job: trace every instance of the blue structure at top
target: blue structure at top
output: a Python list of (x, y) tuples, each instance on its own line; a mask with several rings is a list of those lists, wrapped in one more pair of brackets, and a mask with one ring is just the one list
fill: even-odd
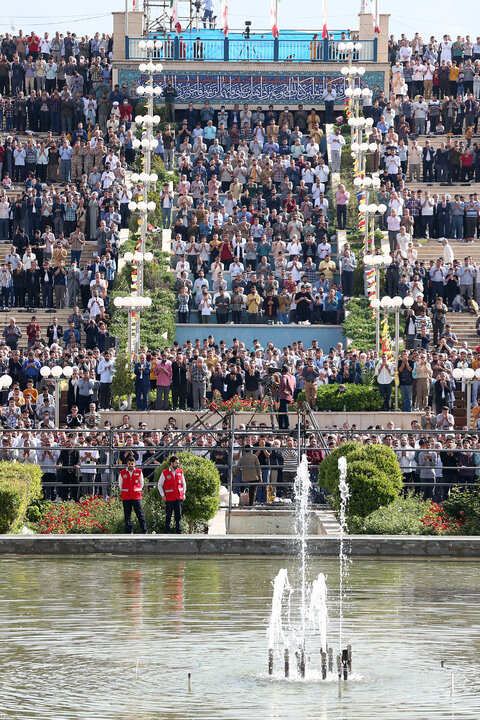
[[(333, 31), (324, 41), (319, 32), (314, 40), (314, 32), (285, 31), (280, 33), (279, 38), (275, 38), (267, 32), (259, 33), (252, 31), (247, 39), (241, 32), (231, 32), (226, 38), (220, 30), (199, 30), (193, 29), (181, 34), (169, 33), (167, 35), (151, 33), (148, 38), (125, 37), (126, 60), (145, 60), (147, 53), (139, 48), (141, 39), (163, 40), (163, 48), (154, 51), (153, 58), (160, 60), (223, 62), (281, 62), (306, 63), (345, 63), (347, 59), (347, 51), (341, 47), (341, 43), (356, 42), (350, 39), (347, 31)], [(361, 47), (352, 50), (352, 62), (377, 62), (377, 39), (361, 41)]]

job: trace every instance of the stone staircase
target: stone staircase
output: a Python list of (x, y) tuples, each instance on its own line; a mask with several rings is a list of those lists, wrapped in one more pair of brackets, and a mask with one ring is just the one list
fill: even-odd
[[(82, 252), (81, 261), (81, 267), (85, 264), (90, 265), (93, 261), (94, 254), (97, 249), (96, 242), (87, 242), (83, 248)], [(0, 243), (0, 263), (3, 263), (8, 252), (10, 252), (12, 244), (10, 241), (4, 241)], [(70, 252), (71, 251), (67, 250), (67, 263), (71, 262), (70, 261)]]
[(38, 309), (32, 312), (28, 312), (24, 309), (13, 308), (7, 312), (0, 313), (0, 336), (4, 329), (9, 323), (11, 317), (15, 318), (15, 321), (22, 333), (22, 337), (19, 342), (19, 348), (23, 349), (27, 348), (28, 339), (26, 331), (26, 327), (31, 321), (32, 316), (35, 316), (37, 322), (40, 326), (42, 332), (42, 336), (46, 341), (46, 335), (47, 327), (52, 324), (52, 318), (57, 317), (59, 325), (63, 326), (63, 330), (67, 329), (68, 325), (67, 316), (72, 312), (70, 308), (62, 309), (49, 313), (42, 309)]
[[(468, 347), (474, 347), (480, 344), (480, 338), (477, 334), (475, 328), (476, 318), (468, 313), (452, 313), (448, 314), (448, 320), (452, 326), (452, 330), (457, 336), (460, 343), (467, 343)], [(476, 243), (468, 243), (452, 240), (450, 244), (453, 250), (455, 259), (463, 263), (465, 257), (471, 256), (475, 265), (480, 265), (480, 244)], [(418, 259), (427, 262), (439, 258), (443, 258), (443, 246), (435, 239), (421, 241), (419, 246), (416, 247)]]

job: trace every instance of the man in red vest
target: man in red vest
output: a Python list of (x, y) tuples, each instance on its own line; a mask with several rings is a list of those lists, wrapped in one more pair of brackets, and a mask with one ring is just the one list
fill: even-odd
[(144, 478), (141, 470), (135, 467), (135, 458), (132, 452), (124, 456), (127, 463), (127, 468), (122, 469), (119, 475), (119, 485), (123, 504), (125, 523), (125, 531), (128, 535), (133, 533), (133, 525), (131, 519), (132, 509), (135, 511), (142, 533), (147, 534), (146, 524), (142, 506), (142, 491), (144, 484)]
[(179, 466), (179, 460), (177, 456), (171, 456), (168, 468), (161, 473), (158, 483), (158, 489), (162, 498), (166, 503), (166, 511), (165, 532), (169, 534), (172, 514), (173, 512), (175, 515), (176, 534), (182, 533), (181, 522), (183, 501), (185, 498), (186, 488), (186, 484), (183, 471)]

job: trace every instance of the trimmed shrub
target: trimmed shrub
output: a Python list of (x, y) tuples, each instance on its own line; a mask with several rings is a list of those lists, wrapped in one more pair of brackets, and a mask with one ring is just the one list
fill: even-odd
[(410, 493), (406, 498), (401, 497), (386, 506), (382, 506), (366, 517), (351, 516), (348, 521), (350, 533), (356, 534), (416, 535), (427, 534), (435, 534), (433, 530), (425, 525), (422, 520), (432, 503)]
[(455, 487), (451, 489), (448, 499), (444, 502), (443, 507), (449, 517), (458, 522), (460, 525), (459, 533), (463, 535), (480, 535), (480, 487), (477, 485), (467, 488)]
[[(186, 451), (178, 453), (180, 466), (183, 470), (186, 482), (186, 496), (183, 506), (184, 517), (193, 529), (193, 523), (206, 523), (215, 516), (219, 506), (219, 498), (220, 478), (218, 470), (214, 463), (207, 459)], [(168, 467), (169, 458), (155, 470), (155, 481), (157, 482), (162, 471)], [(157, 490), (151, 490), (147, 496), (150, 502), (150, 494), (153, 502), (155, 499), (155, 492), (160, 497)]]
[[(367, 460), (348, 460), (347, 475), (347, 483), (350, 489), (350, 499), (348, 505), (348, 513), (365, 517), (382, 505), (387, 505), (392, 502), (398, 497), (398, 493), (387, 474), (374, 463)], [(337, 496), (337, 505), (340, 500)], [(338, 490), (334, 493), (338, 496)]]
[(40, 498), (42, 494), (41, 480), (42, 476), (41, 468), (37, 465), (12, 462), (2, 462), (0, 477), (0, 533), (12, 533), (19, 532), (23, 526), (28, 506)]
[(337, 448), (325, 458), (319, 467), (319, 485), (331, 493), (334, 507), (338, 508), (340, 501), (338, 487), (339, 480), (338, 461), (340, 457), (345, 456), (347, 461), (347, 480), (350, 490), (350, 500), (348, 506), (348, 514), (363, 517), (367, 516), (381, 506), (390, 504), (397, 498), (402, 486), (402, 476), (396, 455), (391, 448), (380, 445), (365, 445), (355, 442), (348, 442)]
[[(348, 383), (344, 385), (335, 383), (323, 386), (320, 386), (317, 391), (317, 411), (331, 411), (340, 412), (347, 411), (351, 412), (360, 411), (379, 411), (382, 407), (383, 401), (381, 397), (377, 386), (372, 386)], [(305, 401), (305, 391), (301, 391), (298, 397), (298, 402)]]

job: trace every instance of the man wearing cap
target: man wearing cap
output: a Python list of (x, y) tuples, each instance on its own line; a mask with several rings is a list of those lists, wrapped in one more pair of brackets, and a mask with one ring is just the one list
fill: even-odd
[(165, 532), (170, 534), (170, 527), (172, 514), (175, 515), (176, 534), (182, 534), (181, 522), (183, 502), (185, 498), (186, 490), (186, 483), (183, 471), (179, 466), (179, 458), (173, 454), (170, 458), (168, 467), (161, 474), (158, 481), (158, 489), (162, 498), (166, 504)]
[(144, 478), (141, 470), (135, 467), (135, 459), (133, 453), (128, 453), (125, 457), (128, 466), (120, 471), (118, 481), (121, 493), (121, 497), (123, 504), (125, 524), (125, 532), (128, 534), (133, 534), (133, 525), (131, 519), (132, 510), (134, 510), (141, 528), (143, 534), (147, 533), (146, 524), (142, 504), (142, 491), (144, 484)]

